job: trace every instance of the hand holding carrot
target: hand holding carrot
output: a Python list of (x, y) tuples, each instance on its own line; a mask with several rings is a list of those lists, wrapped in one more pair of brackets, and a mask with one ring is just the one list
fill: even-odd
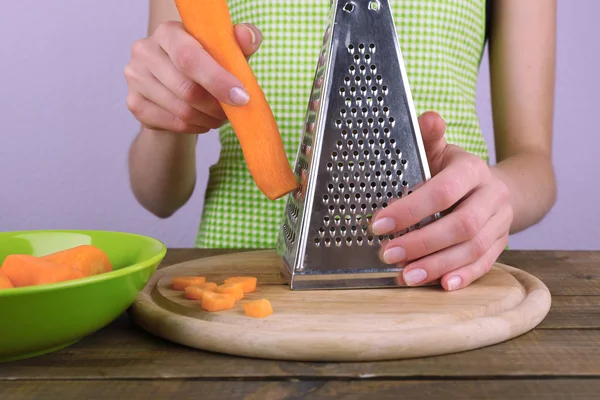
[[(219, 101), (234, 106), (242, 106), (248, 102), (249, 97), (240, 81), (217, 63), (193, 36), (187, 33), (181, 22), (168, 21), (161, 24), (152, 35), (135, 42), (131, 49), (131, 58), (124, 71), (128, 86), (127, 106), (134, 116), (145, 128), (182, 133), (203, 133), (221, 126), (227, 119)], [(261, 44), (262, 38), (261, 32), (254, 26), (249, 24), (237, 24), (235, 28), (235, 35), (243, 53), (248, 57), (255, 53)]]

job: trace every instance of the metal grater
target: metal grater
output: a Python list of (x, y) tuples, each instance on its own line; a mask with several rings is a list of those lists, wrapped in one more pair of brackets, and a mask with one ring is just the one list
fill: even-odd
[[(329, 19), (309, 101), (304, 130), (296, 159), (295, 172), (302, 184), (298, 190), (289, 194), (277, 243), (277, 250), (282, 259), (282, 271), (292, 290), (378, 288), (399, 286), (396, 279), (403, 266), (390, 266), (379, 260), (378, 251), (383, 242), (406, 232), (388, 236), (373, 236), (368, 227), (374, 213), (399, 198), (408, 195), (431, 176), (429, 171), (390, 6), (387, 0), (332, 0)], [(440, 215), (433, 215), (409, 230), (416, 229), (437, 219)]]

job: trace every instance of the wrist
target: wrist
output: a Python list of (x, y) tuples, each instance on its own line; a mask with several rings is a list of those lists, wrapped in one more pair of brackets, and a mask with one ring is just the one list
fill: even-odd
[(164, 144), (168, 143), (179, 144), (179, 143), (183, 144), (196, 143), (198, 135), (189, 133), (177, 133), (169, 131), (161, 130), (157, 130), (145, 127), (142, 127), (138, 136), (144, 140), (155, 142), (159, 142)]
[(495, 165), (489, 167), (491, 173), (494, 178), (500, 180), (507, 186), (510, 193), (510, 204), (513, 209), (514, 218), (511, 228), (511, 233), (516, 233), (524, 230), (540, 222), (550, 211), (556, 201), (556, 183), (552, 163), (547, 155), (536, 153), (520, 153), (502, 160)]

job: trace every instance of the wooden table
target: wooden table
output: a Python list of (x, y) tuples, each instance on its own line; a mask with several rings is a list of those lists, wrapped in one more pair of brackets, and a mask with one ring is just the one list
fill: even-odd
[[(600, 399), (600, 252), (549, 252), (513, 251), (502, 254), (500, 261), (532, 273), (545, 282), (554, 296), (550, 314), (537, 329), (511, 341), (473, 351), (439, 357), (376, 363), (321, 363), (287, 362), (240, 358), (194, 350), (153, 337), (135, 326), (126, 314), (105, 328), (69, 348), (36, 358), (0, 365), (0, 399), (28, 399), (45, 398), (68, 399), (155, 399), (159, 398), (218, 399), (408, 399)], [(171, 249), (161, 267), (188, 260), (228, 252), (223, 250)]]

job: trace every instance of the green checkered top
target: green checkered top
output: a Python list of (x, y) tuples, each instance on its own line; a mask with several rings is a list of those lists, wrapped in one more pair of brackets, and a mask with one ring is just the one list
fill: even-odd
[[(447, 124), (447, 140), (487, 160), (488, 150), (480, 129), (475, 103), (476, 81), (484, 45), (485, 27), (485, 0), (390, 0), (417, 113), (433, 110), (441, 114)], [(250, 62), (260, 84), (273, 110), (291, 165), (294, 163), (304, 125), (304, 119), (329, 12), (330, 0), (228, 0), (233, 23), (248, 22), (255, 24), (263, 33), (263, 43)], [(196, 246), (206, 248), (274, 248), (284, 209), (286, 198), (271, 202), (259, 191), (246, 167), (239, 143), (229, 124), (225, 124), (220, 131), (221, 152), (218, 162), (211, 167)]]

